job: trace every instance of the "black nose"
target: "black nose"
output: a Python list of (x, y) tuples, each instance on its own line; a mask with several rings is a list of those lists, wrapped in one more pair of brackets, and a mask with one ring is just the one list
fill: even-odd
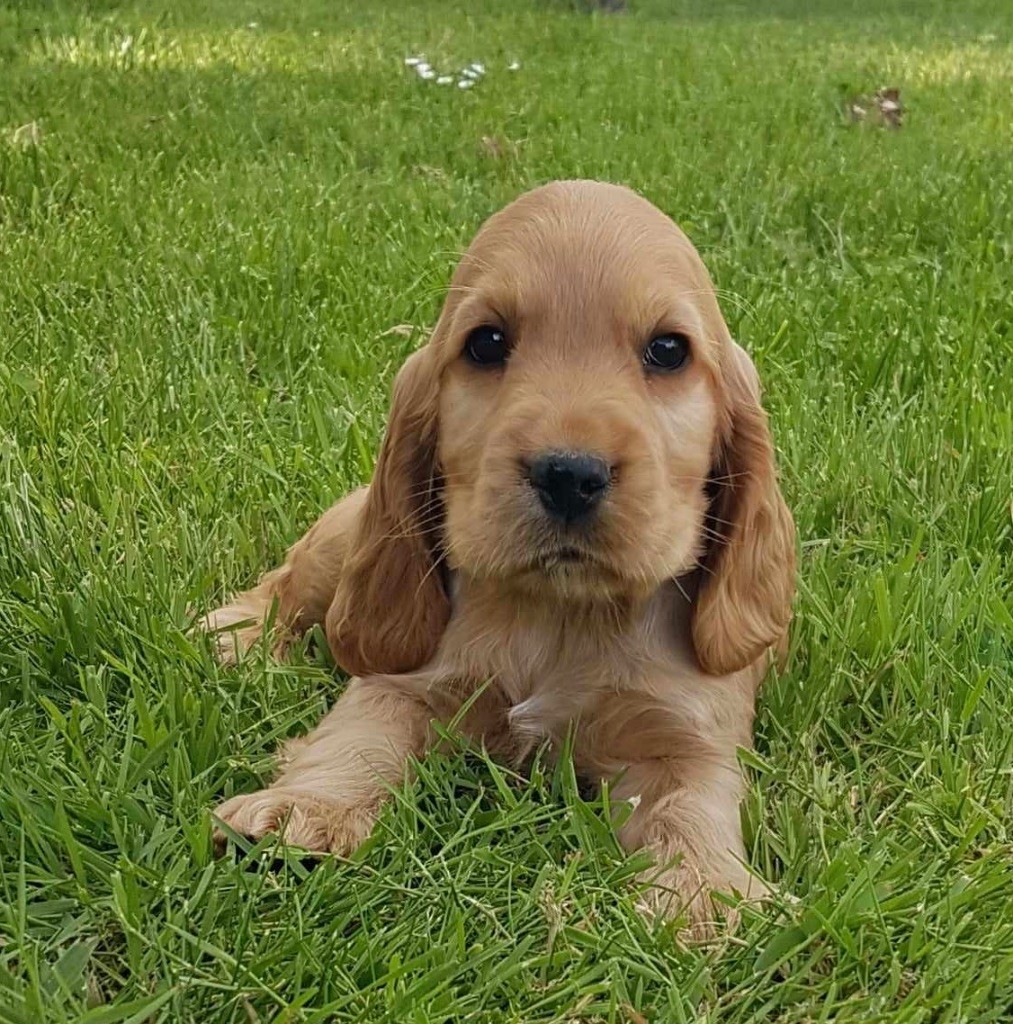
[(600, 502), (610, 485), (610, 467), (603, 459), (586, 454), (562, 452), (551, 452), (536, 457), (530, 464), (529, 479), (546, 511), (555, 517), (569, 523), (590, 513)]

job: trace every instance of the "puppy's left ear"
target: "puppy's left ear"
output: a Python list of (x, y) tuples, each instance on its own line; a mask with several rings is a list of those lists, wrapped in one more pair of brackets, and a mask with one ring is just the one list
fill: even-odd
[(725, 400), (722, 440), (711, 474), (710, 533), (712, 540), (702, 562), (703, 568), (692, 617), (692, 636), (698, 660), (707, 673), (721, 676), (747, 667), (783, 638), (789, 622), (795, 586), (795, 528), (778, 483), (773, 446), (766, 415), (761, 406), (759, 382), (755, 367), (744, 349), (730, 341), (723, 373)]

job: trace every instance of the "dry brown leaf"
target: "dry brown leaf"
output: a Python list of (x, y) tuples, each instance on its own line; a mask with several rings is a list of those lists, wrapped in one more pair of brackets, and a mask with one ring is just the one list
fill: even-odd
[(481, 137), (480, 147), (483, 154), (493, 159), (498, 160), (516, 154), (517, 144), (502, 134), (494, 135), (486, 135)]
[(482, 148), (487, 155), (496, 159), (502, 158), (503, 154), (503, 146), (499, 136), (482, 136), (481, 141)]
[(886, 127), (899, 128), (904, 110), (900, 100), (900, 93), (898, 88), (882, 88), (877, 93), (875, 98), (879, 112)]
[(845, 102), (845, 114), (850, 121), (857, 123), (866, 123), (879, 127), (894, 129), (900, 128), (905, 110), (900, 99), (900, 91), (897, 87), (883, 88), (877, 91), (874, 96), (858, 95)]
[(432, 165), (422, 164), (418, 164), (413, 166), (413, 173), (429, 180), (444, 183), (449, 182), (450, 177), (444, 169)]

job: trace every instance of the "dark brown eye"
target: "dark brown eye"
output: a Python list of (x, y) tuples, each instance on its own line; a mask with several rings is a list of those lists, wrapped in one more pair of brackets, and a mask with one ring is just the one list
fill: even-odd
[(664, 372), (673, 371), (682, 367), (689, 360), (690, 348), (689, 340), (685, 335), (673, 333), (661, 335), (654, 338), (647, 345), (644, 352), (644, 364), (648, 369)]
[(483, 325), (471, 331), (467, 338), (464, 351), (467, 358), (478, 365), (487, 366), (499, 365), (504, 363), (509, 351), (507, 339), (505, 332), (498, 328), (488, 325)]

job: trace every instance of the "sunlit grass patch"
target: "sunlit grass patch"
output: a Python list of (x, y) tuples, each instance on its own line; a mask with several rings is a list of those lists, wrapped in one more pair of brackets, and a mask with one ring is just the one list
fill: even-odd
[[(566, 3), (238, 3), (26, 5), (0, 11), (0, 1020), (93, 1021), (652, 1021), (1006, 1021), (1013, 1003), (1013, 922), (1010, 891), (1013, 415), (1010, 369), (1013, 185), (1008, 171), (1013, 15), (1008, 3), (745, 3), (645, 0), (620, 17), (585, 16)], [(310, 728), (343, 686), (317, 648), (279, 666), (262, 656), (226, 672), (186, 630), (192, 616), (269, 565), (335, 496), (369, 478), (393, 373), (434, 321), (454, 260), (482, 219), (526, 187), (556, 176), (622, 180), (642, 190), (684, 225), (712, 269), (731, 331), (757, 358), (801, 541), (800, 591), (789, 668), (764, 689), (744, 814), (753, 866), (780, 885), (780, 896), (712, 948), (690, 948), (636, 914), (633, 864), (619, 856), (600, 802), (583, 800), (565, 766), (522, 779), (463, 749), (425, 763), (356, 859), (312, 869), (266, 844), (236, 865), (212, 862), (207, 807), (268, 777), (277, 741)], [(844, 100), (897, 87), (906, 112), (898, 131), (847, 122)], [(478, 61), (486, 72), (470, 90), (436, 82)], [(423, 54), (437, 77), (424, 80), (403, 61)]]

